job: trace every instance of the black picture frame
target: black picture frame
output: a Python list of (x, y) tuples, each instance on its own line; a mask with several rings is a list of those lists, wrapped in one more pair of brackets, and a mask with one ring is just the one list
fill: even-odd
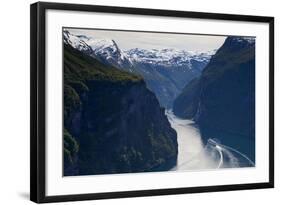
[[(164, 10), (137, 8), (117, 7), (90, 5), (73, 4), (55, 3), (39, 2), (31, 5), (30, 10), (30, 74), (30, 129), (30, 200), (39, 203), (84, 200), (91, 200), (115, 198), (132, 197), (163, 195), (221, 191), (269, 188), (274, 188), (274, 18), (262, 16), (236, 15), (212, 13), (192, 12), (182, 11)], [(209, 186), (186, 188), (178, 188), (150, 190), (115, 192), (66, 195), (52, 196), (46, 196), (46, 192), (45, 187), (46, 183), (45, 179), (46, 173), (45, 168), (45, 151), (46, 141), (45, 137), (46, 129), (45, 125), (46, 107), (46, 82), (45, 77), (46, 71), (45, 65), (46, 61), (45, 57), (46, 19), (46, 12), (48, 9), (59, 10), (110, 13), (115, 13), (135, 15), (163, 16), (202, 19), (210, 19), (236, 21), (261, 22), (269, 24), (269, 103), (269, 182), (242, 184), (234, 185), (234, 184), (215, 186)]]

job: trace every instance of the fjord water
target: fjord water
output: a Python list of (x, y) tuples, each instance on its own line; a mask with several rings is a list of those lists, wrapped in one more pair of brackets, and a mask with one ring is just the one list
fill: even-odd
[(174, 115), (172, 111), (166, 111), (166, 115), (172, 127), (177, 133), (178, 147), (178, 151), (177, 164), (172, 170), (176, 171), (183, 170), (198, 170), (209, 169), (228, 168), (249, 167), (253, 167), (254, 163), (244, 154), (233, 148), (222, 144), (216, 139), (209, 139), (206, 145), (204, 145), (201, 138), (200, 131), (192, 120), (178, 118), (178, 117)]

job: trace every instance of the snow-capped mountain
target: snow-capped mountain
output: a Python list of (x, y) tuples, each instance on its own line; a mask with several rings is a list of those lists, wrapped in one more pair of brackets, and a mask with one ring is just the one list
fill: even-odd
[(65, 30), (64, 29), (63, 36), (63, 40), (65, 44), (67, 44), (80, 51), (87, 54), (91, 54), (93, 51), (91, 47), (84, 41), (86, 39), (82, 38), (81, 38), (70, 33), (69, 31)]
[(118, 68), (128, 70), (132, 72), (133, 66), (129, 59), (126, 56), (121, 49), (120, 49), (115, 41), (110, 39), (96, 39), (90, 38), (87, 42), (88, 45), (93, 49), (94, 53), (94, 55), (104, 63), (107, 64), (114, 66)]
[(187, 69), (192, 69), (191, 61), (206, 62), (208, 62), (213, 54), (217, 51), (213, 50), (208, 52), (196, 52), (184, 50), (172, 49), (173, 48), (167, 49), (159, 49), (161, 50), (155, 49), (147, 50), (138, 48), (134, 48), (125, 52), (130, 59), (134, 62), (151, 63), (149, 64), (159, 65), (167, 67), (176, 66), (186, 66)]
[(156, 95), (160, 103), (163, 107), (170, 108), (172, 105), (173, 101), (182, 90), (186, 84), (190, 82), (194, 78), (198, 77), (201, 73), (201, 72), (208, 63), (211, 57), (216, 51), (204, 52), (195, 52), (183, 50), (171, 49), (154, 49), (148, 50), (137, 48), (125, 51), (126, 54), (133, 64), (138, 73), (146, 80), (147, 85)]
[(64, 36), (64, 42), (70, 45), (74, 48), (85, 53), (90, 54), (94, 57), (100, 59), (104, 63), (112, 65), (122, 69), (127, 68), (132, 69), (135, 63), (145, 63), (167, 67), (171, 67), (186, 66), (186, 69), (192, 69), (192, 61), (195, 61), (205, 63), (209, 62), (210, 58), (217, 51), (215, 50), (204, 52), (196, 52), (184, 50), (180, 50), (171, 48), (165, 49), (155, 49), (147, 50), (139, 48), (136, 48), (125, 51), (122, 51), (114, 40), (110, 39), (100, 39), (96, 38), (88, 37), (84, 35), (75, 35), (70, 33), (69, 31), (65, 30), (63, 34)]
[(113, 66), (119, 69), (125, 70), (142, 76), (144, 79), (148, 88), (154, 93), (162, 107), (169, 108), (172, 106), (173, 101), (188, 82), (194, 78), (199, 76), (204, 68), (208, 63), (211, 57), (216, 51), (204, 52), (196, 52), (184, 50), (170, 49), (172, 48), (164, 49), (155, 49), (147, 50), (139, 48), (131, 49), (127, 51), (122, 51), (114, 40), (108, 39), (102, 39), (80, 35), (75, 35), (65, 30), (64, 33), (64, 43), (69, 45), (98, 60), (104, 64)]
[(124, 69), (132, 72), (133, 65), (123, 52), (124, 51), (120, 50), (118, 46), (114, 40), (108, 39), (100, 39), (96, 38), (88, 37), (84, 35), (75, 35), (66, 30), (65, 29), (63, 33), (64, 37), (64, 43), (71, 45), (72, 47), (97, 59), (103, 63), (107, 65), (111, 65), (120, 69)]

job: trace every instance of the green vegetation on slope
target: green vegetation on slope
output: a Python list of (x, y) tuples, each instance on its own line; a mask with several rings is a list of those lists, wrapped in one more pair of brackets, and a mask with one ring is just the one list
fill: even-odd
[(141, 77), (115, 68), (110, 66), (103, 65), (97, 60), (80, 52), (75, 50), (69, 46), (65, 45), (64, 54), (64, 61), (65, 65), (64, 69), (64, 79), (66, 84), (73, 83), (80, 83), (86, 89), (84, 82), (88, 80), (105, 80), (115, 82), (130, 82), (128, 81), (135, 82), (143, 80)]
[(65, 130), (64, 137), (64, 157), (65, 161), (64, 176), (115, 173), (150, 171), (156, 166), (162, 165), (172, 158), (173, 166), (176, 162), (177, 150), (176, 132), (171, 128), (167, 119), (154, 94), (146, 88), (144, 81), (140, 76), (109, 66), (104, 65), (97, 60), (78, 51), (69, 46), (65, 45), (64, 50), (64, 126)]

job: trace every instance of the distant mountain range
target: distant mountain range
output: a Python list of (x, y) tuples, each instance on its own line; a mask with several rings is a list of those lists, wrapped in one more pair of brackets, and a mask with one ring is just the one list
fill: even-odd
[(137, 48), (134, 48), (129, 50), (125, 52), (130, 59), (134, 62), (138, 62), (157, 65), (160, 66), (164, 66), (168, 68), (170, 67), (185, 66), (186, 66), (186, 69), (192, 69), (192, 61), (195, 61), (204, 63), (209, 62), (210, 58), (215, 52), (216, 50), (209, 51), (204, 53), (200, 52), (196, 52), (176, 49), (171, 48), (167, 49), (153, 49), (149, 50)]
[(148, 50), (137, 48), (131, 49), (126, 51), (122, 51), (114, 40), (110, 39), (97, 39), (81, 35), (74, 35), (65, 30), (63, 31), (64, 43), (65, 43), (82, 52), (96, 59), (105, 64), (110, 65), (125, 71), (134, 73), (143, 77), (148, 88), (156, 94), (156, 96), (162, 107), (171, 108), (174, 100), (180, 93), (184, 86), (194, 78), (199, 76), (201, 72), (208, 63), (211, 57), (216, 51), (204, 52), (195, 52), (183, 50), (171, 49), (154, 49)]

